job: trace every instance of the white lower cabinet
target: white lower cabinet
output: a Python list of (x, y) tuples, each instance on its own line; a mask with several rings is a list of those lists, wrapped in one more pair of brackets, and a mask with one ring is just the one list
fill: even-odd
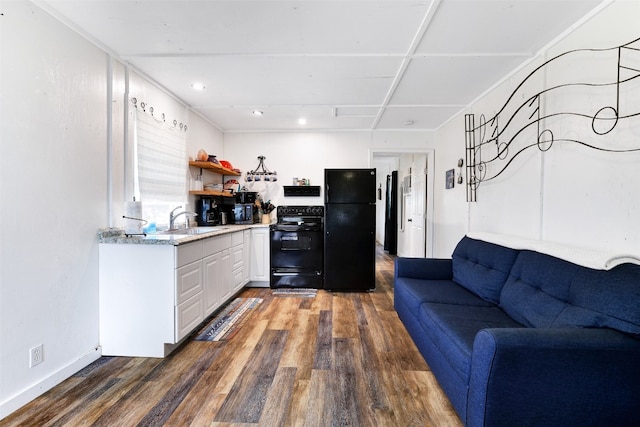
[(203, 273), (202, 262), (200, 259), (196, 261), (176, 269), (176, 295), (175, 318), (175, 330), (176, 342), (183, 338), (204, 319), (204, 314)]
[(175, 315), (176, 341), (180, 341), (185, 337), (196, 327), (201, 323), (204, 318), (203, 298), (202, 294), (198, 294), (187, 300), (175, 307)]
[(224, 296), (223, 287), (221, 286), (222, 280), (222, 252), (218, 252), (203, 259), (204, 291), (204, 310), (207, 312), (211, 312), (218, 308)]
[(175, 246), (159, 244), (100, 244), (99, 268), (100, 294), (100, 340), (103, 355), (153, 357), (165, 357), (205, 319), (236, 293), (246, 282), (244, 278), (247, 263), (243, 230)]
[(231, 262), (232, 264), (232, 290), (234, 291), (242, 287), (246, 283), (243, 283), (244, 275), (244, 233), (241, 231), (232, 234)]
[(262, 287), (269, 287), (270, 273), (270, 231), (268, 227), (258, 227), (250, 229), (251, 238), (249, 261), (250, 261), (249, 276), (250, 281), (249, 286)]
[(243, 230), (243, 265), (242, 286), (246, 285), (250, 280), (250, 254), (251, 230)]

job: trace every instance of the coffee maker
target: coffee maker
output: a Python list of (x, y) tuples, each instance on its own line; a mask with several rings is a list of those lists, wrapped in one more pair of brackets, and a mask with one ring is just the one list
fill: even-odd
[(221, 211), (215, 199), (212, 197), (201, 196), (197, 201), (197, 222), (199, 226), (214, 226), (220, 224), (220, 213)]

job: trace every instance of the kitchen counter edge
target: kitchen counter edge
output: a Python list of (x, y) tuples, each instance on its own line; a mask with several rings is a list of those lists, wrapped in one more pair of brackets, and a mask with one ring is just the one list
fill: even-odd
[(271, 224), (256, 223), (256, 224), (233, 225), (235, 224), (225, 225), (223, 230), (217, 230), (200, 234), (187, 235), (181, 234), (177, 235), (165, 234), (154, 234), (126, 236), (123, 228), (103, 228), (98, 230), (98, 237), (99, 243), (114, 244), (172, 245), (176, 246), (208, 238), (222, 235), (253, 228), (268, 228)]

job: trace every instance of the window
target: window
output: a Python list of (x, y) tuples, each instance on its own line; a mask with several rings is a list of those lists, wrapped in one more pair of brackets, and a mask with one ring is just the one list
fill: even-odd
[(137, 107), (135, 111), (134, 154), (134, 192), (136, 199), (142, 201), (143, 211), (143, 218), (158, 224), (167, 224), (170, 211), (177, 206), (184, 205), (187, 201), (186, 177), (187, 169), (185, 131), (182, 127), (170, 127), (164, 121), (160, 121)]

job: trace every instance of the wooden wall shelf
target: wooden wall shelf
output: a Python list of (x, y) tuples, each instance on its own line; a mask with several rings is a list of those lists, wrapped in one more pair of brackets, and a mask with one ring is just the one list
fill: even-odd
[(231, 197), (235, 197), (234, 193), (228, 191), (206, 190), (196, 191), (193, 190), (188, 192), (193, 195), (208, 196), (214, 196)]
[(221, 175), (228, 176), (240, 176), (242, 173), (225, 168), (218, 164), (211, 162), (194, 161), (190, 161), (189, 164), (191, 166), (212, 171)]

